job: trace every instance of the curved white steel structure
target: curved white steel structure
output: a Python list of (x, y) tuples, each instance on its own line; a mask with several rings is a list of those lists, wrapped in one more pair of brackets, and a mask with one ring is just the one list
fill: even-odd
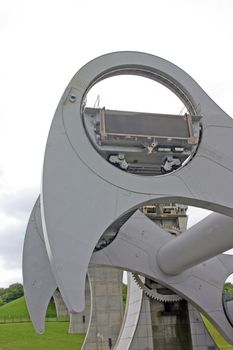
[(120, 350), (127, 350), (130, 348), (136, 329), (138, 322), (139, 317), (142, 304), (143, 291), (137, 286), (131, 274), (128, 272), (128, 282), (127, 297), (126, 308), (122, 325), (117, 342), (116, 341), (115, 349)]
[[(48, 296), (56, 284), (70, 312), (80, 312), (84, 307), (85, 279), (89, 263), (120, 267), (149, 277), (172, 289), (189, 301), (209, 318), (228, 340), (233, 343), (233, 329), (225, 314), (222, 303), (222, 290), (225, 280), (233, 270), (233, 260), (231, 256), (217, 255), (233, 247), (232, 222), (233, 224), (233, 159), (232, 155), (233, 143), (233, 120), (219, 108), (189, 75), (173, 64), (155, 56), (137, 52), (117, 52), (97, 58), (85, 65), (73, 78), (64, 92), (54, 117), (48, 138), (44, 161), (41, 200), (41, 217), (46, 250), (41, 242), (35, 248), (32, 241), (39, 242), (38, 237), (26, 236), (24, 256), (24, 272), (25, 292), (34, 322), (39, 330), (43, 330), (42, 320)], [(178, 157), (168, 156), (160, 166), (167, 174), (156, 176), (144, 176), (129, 172), (132, 147), (138, 147), (137, 143), (149, 130), (143, 123), (139, 124), (145, 126), (144, 134), (132, 128), (132, 116), (124, 112), (102, 114), (98, 111), (85, 110), (85, 97), (90, 88), (100, 80), (118, 74), (134, 74), (148, 77), (165, 85), (181, 99), (187, 108), (189, 116), (185, 116), (189, 131), (189, 137), (185, 136), (186, 144), (192, 145), (189, 161), (176, 169), (181, 162)], [(144, 204), (172, 202), (202, 207), (218, 212), (179, 237), (178, 249), (176, 242), (177, 238), (173, 238), (166, 232), (152, 223), (140, 212), (133, 213)], [(165, 132), (169, 126), (162, 123), (160, 136), (150, 136), (155, 141), (145, 147), (154, 158), (156, 145), (162, 139), (171, 140)], [(117, 157), (106, 158), (116, 144), (119, 148), (122, 136), (130, 149), (127, 160), (119, 152)], [(126, 142), (127, 137), (115, 123), (122, 116), (131, 123), (129, 127), (132, 144)], [(52, 276), (43, 297), (37, 299), (34, 295), (38, 285), (46, 285), (47, 276)], [(49, 259), (44, 258), (46, 264), (45, 273), (31, 263), (34, 258), (43, 259), (45, 250)], [(100, 132), (97, 123), (91, 131), (85, 113), (100, 119)], [(157, 115), (145, 116), (149, 124), (161, 120)], [(115, 238), (103, 247), (104, 236)], [(191, 255), (193, 248), (198, 249), (198, 254)], [(89, 211), (92, 215), (91, 220), (86, 216)], [(101, 143), (100, 152), (97, 142)], [(171, 162), (175, 167), (170, 168)], [(103, 157), (104, 151), (108, 155)]]

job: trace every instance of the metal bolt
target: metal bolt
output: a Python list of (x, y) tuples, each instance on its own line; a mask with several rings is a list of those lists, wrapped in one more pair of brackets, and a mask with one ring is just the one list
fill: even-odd
[(72, 104), (73, 103), (76, 101), (76, 96), (74, 95), (70, 95), (69, 100)]

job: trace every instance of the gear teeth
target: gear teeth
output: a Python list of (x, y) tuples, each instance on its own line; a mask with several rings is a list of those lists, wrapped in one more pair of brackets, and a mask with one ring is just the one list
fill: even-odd
[(170, 302), (168, 303), (178, 302), (182, 300), (182, 298), (178, 295), (174, 293), (175, 294), (165, 295), (159, 294), (156, 289), (151, 290), (145, 286), (144, 282), (142, 281), (140, 276), (138, 274), (134, 273), (132, 273), (133, 278), (138, 287), (142, 289), (149, 298), (156, 300), (160, 302)]

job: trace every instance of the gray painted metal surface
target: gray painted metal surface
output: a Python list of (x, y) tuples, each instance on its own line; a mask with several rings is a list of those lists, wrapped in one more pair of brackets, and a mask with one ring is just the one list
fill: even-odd
[(55, 280), (51, 269), (50, 264), (44, 242), (41, 220), (40, 209), (40, 200), (38, 199), (31, 214), (27, 228), (24, 244), (23, 255), (23, 277), (24, 293), (31, 319), (38, 333), (44, 333), (44, 322), (47, 309), (49, 302), (57, 287), (57, 284)]
[[(43, 172), (41, 199), (41, 216), (46, 249), (36, 235), (34, 243), (31, 233), (26, 236), (24, 259), (24, 279), (26, 283), (28, 304), (38, 329), (43, 330), (41, 323), (43, 312), (39, 310), (40, 298), (36, 301), (37, 288), (31, 277), (27, 281), (27, 276), (32, 276), (30, 264), (33, 260), (31, 251), (38, 249), (38, 258), (43, 259), (45, 250), (49, 259), (44, 259), (45, 267), (44, 271), (31, 264), (40, 281), (46, 281), (50, 275), (49, 288), (43, 291), (45, 300), (56, 283), (70, 312), (79, 312), (84, 308), (85, 290), (85, 280), (89, 262), (119, 267), (140, 273), (155, 279), (177, 292), (191, 302), (213, 322), (229, 341), (233, 342), (232, 328), (226, 317), (222, 306), (221, 295), (224, 281), (233, 269), (232, 257), (220, 255), (184, 271), (185, 268), (201, 262), (218, 253), (222, 240), (221, 236), (211, 233), (212, 245), (211, 251), (203, 248), (197, 258), (190, 260), (187, 252), (180, 260), (174, 271), (164, 265), (160, 256), (158, 266), (157, 255), (159, 250), (164, 244), (168, 244), (166, 250), (171, 252), (170, 245), (171, 238), (161, 229), (157, 229), (140, 213), (135, 214), (121, 229), (115, 240), (103, 250), (93, 253), (95, 246), (105, 231), (120, 222), (123, 216), (147, 203), (172, 202), (203, 207), (233, 217), (233, 160), (232, 156), (233, 142), (233, 120), (219, 108), (188, 74), (169, 62), (155, 56), (136, 52), (118, 52), (102, 56), (88, 63), (71, 80), (60, 101), (51, 126), (45, 153)], [(85, 130), (82, 115), (86, 93), (97, 81), (118, 74), (135, 74), (148, 77), (163, 84), (176, 94), (184, 103), (191, 115), (201, 116), (202, 134), (199, 145), (194, 156), (185, 166), (163, 176), (140, 176), (127, 173), (109, 164), (94, 148)], [(219, 250), (232, 247), (227, 223), (230, 219), (226, 218), (223, 225), (226, 242)], [(192, 243), (198, 244), (192, 237), (186, 242), (185, 234), (181, 243), (187, 251), (192, 251)], [(203, 247), (209, 243), (209, 235), (204, 233), (198, 241)], [(91, 221), (86, 215), (91, 212)], [(206, 231), (208, 225), (202, 224)]]
[(116, 344), (114, 349), (119, 350), (129, 350), (137, 327), (138, 321), (140, 315), (143, 293), (143, 292), (136, 284), (131, 274), (128, 272), (128, 282), (127, 295), (126, 308), (122, 325)]
[[(67, 88), (58, 106), (49, 134), (44, 161), (42, 188), (42, 214), (43, 228), (47, 250), (54, 275), (64, 299), (70, 311), (77, 312), (84, 308), (84, 289), (86, 272), (91, 255), (98, 240), (105, 230), (115, 221), (126, 212), (151, 200), (170, 200), (209, 208), (233, 216), (233, 199), (232, 174), (233, 168), (232, 155), (233, 137), (233, 124), (231, 119), (215, 104), (195, 82), (191, 77), (174, 65), (157, 57), (140, 53), (122, 52), (103, 56), (88, 63), (73, 78)], [(112, 75), (119, 73), (130, 73), (144, 75), (161, 82), (179, 96), (193, 113), (202, 115), (203, 134), (201, 143), (194, 158), (186, 166), (174, 173), (163, 176), (145, 178), (121, 172), (110, 165), (99, 155), (90, 143), (84, 129), (81, 113), (85, 95), (93, 83)], [(92, 220), (86, 220), (86, 215), (88, 211), (92, 211)], [(79, 281), (75, 278), (77, 269), (79, 273)], [(63, 254), (64, 249), (68, 251), (67, 255)], [(211, 178), (205, 175), (211, 173)]]
[(140, 274), (148, 276), (171, 289), (188, 301), (208, 318), (224, 336), (228, 341), (232, 342), (233, 338), (232, 326), (228, 321), (223, 308), (222, 297), (222, 292), (225, 281), (233, 269), (233, 257), (228, 255), (219, 255), (179, 274), (174, 276), (163, 273), (156, 263), (156, 256), (162, 245), (170, 240), (170, 235), (152, 222), (139, 212), (136, 212), (121, 229), (116, 239), (106, 248), (98, 252), (93, 253), (91, 261), (93, 264), (110, 265), (116, 266), (130, 271), (134, 270)]
[[(161, 301), (168, 300), (176, 301), (179, 296), (170, 294), (170, 299), (166, 295), (160, 294), (154, 294), (153, 285), (149, 288), (140, 282), (140, 286), (144, 291), (142, 300), (138, 299), (131, 303), (131, 308), (126, 308), (124, 323), (122, 325), (122, 331), (119, 337), (119, 344), (123, 344), (122, 349), (128, 349), (132, 350), (147, 349), (180, 349), (208, 350), (210, 345), (216, 350), (217, 347), (208, 332), (199, 313), (191, 304), (182, 302), (173, 304), (170, 308)], [(171, 205), (148, 206), (143, 208), (142, 212), (168, 232), (178, 235), (186, 230), (187, 220), (186, 210), (183, 206)], [(134, 293), (139, 293), (138, 284), (135, 284), (130, 273), (128, 273), (128, 291), (129, 301), (133, 299)], [(132, 321), (133, 316), (135, 320), (139, 312), (140, 314), (136, 327)], [(134, 328), (134, 335), (129, 335), (130, 326)], [(133, 274), (136, 281), (140, 280), (139, 276)], [(190, 340), (190, 329), (191, 330), (192, 346)], [(185, 305), (188, 305), (188, 314)], [(145, 296), (148, 295), (149, 299)]]
[(199, 223), (185, 232), (185, 235), (181, 235), (175, 239), (170, 240), (168, 243), (162, 246), (157, 256), (157, 260), (160, 267), (165, 273), (175, 275), (187, 269), (230, 249), (233, 245), (233, 220), (231, 217), (227, 217), (223, 215), (214, 213), (210, 215)]

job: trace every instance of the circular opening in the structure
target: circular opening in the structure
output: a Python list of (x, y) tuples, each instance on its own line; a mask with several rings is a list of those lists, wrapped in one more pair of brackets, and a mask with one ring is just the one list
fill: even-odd
[[(224, 310), (228, 320), (231, 324), (233, 327), (233, 272), (226, 280), (224, 285), (222, 297), (223, 297), (223, 304)], [(232, 249), (229, 253), (233, 254), (233, 253)]]
[(187, 109), (182, 102), (176, 95), (163, 85), (148, 78), (134, 75), (120, 75), (118, 76), (114, 76), (103, 80), (94, 85), (88, 92), (86, 103), (87, 107), (94, 107), (105, 108), (111, 110), (143, 112), (180, 115), (187, 113)]
[(171, 202), (157, 203), (159, 202), (150, 202), (140, 206), (136, 209), (130, 211), (123, 215), (117, 220), (103, 233), (95, 247), (95, 251), (101, 250), (106, 247), (114, 241), (118, 234), (122, 226), (135, 214), (137, 209), (144, 215), (149, 219), (166, 231), (170, 233), (174, 237), (184, 233), (188, 229), (199, 222), (212, 213), (211, 211), (202, 208), (189, 206), (183, 204)]
[(83, 113), (84, 123), (88, 137), (95, 148), (109, 163), (125, 172), (138, 175), (163, 175), (178, 169), (185, 164), (194, 155), (200, 139), (200, 118), (190, 112), (191, 108), (181, 101), (181, 93), (176, 95), (163, 85), (151, 79), (134, 75), (120, 75), (107, 78), (95, 84), (86, 95), (86, 103)]
[(187, 216), (188, 218), (187, 223), (187, 227), (188, 229), (199, 222), (212, 213), (212, 211), (198, 207), (188, 206), (187, 209)]

